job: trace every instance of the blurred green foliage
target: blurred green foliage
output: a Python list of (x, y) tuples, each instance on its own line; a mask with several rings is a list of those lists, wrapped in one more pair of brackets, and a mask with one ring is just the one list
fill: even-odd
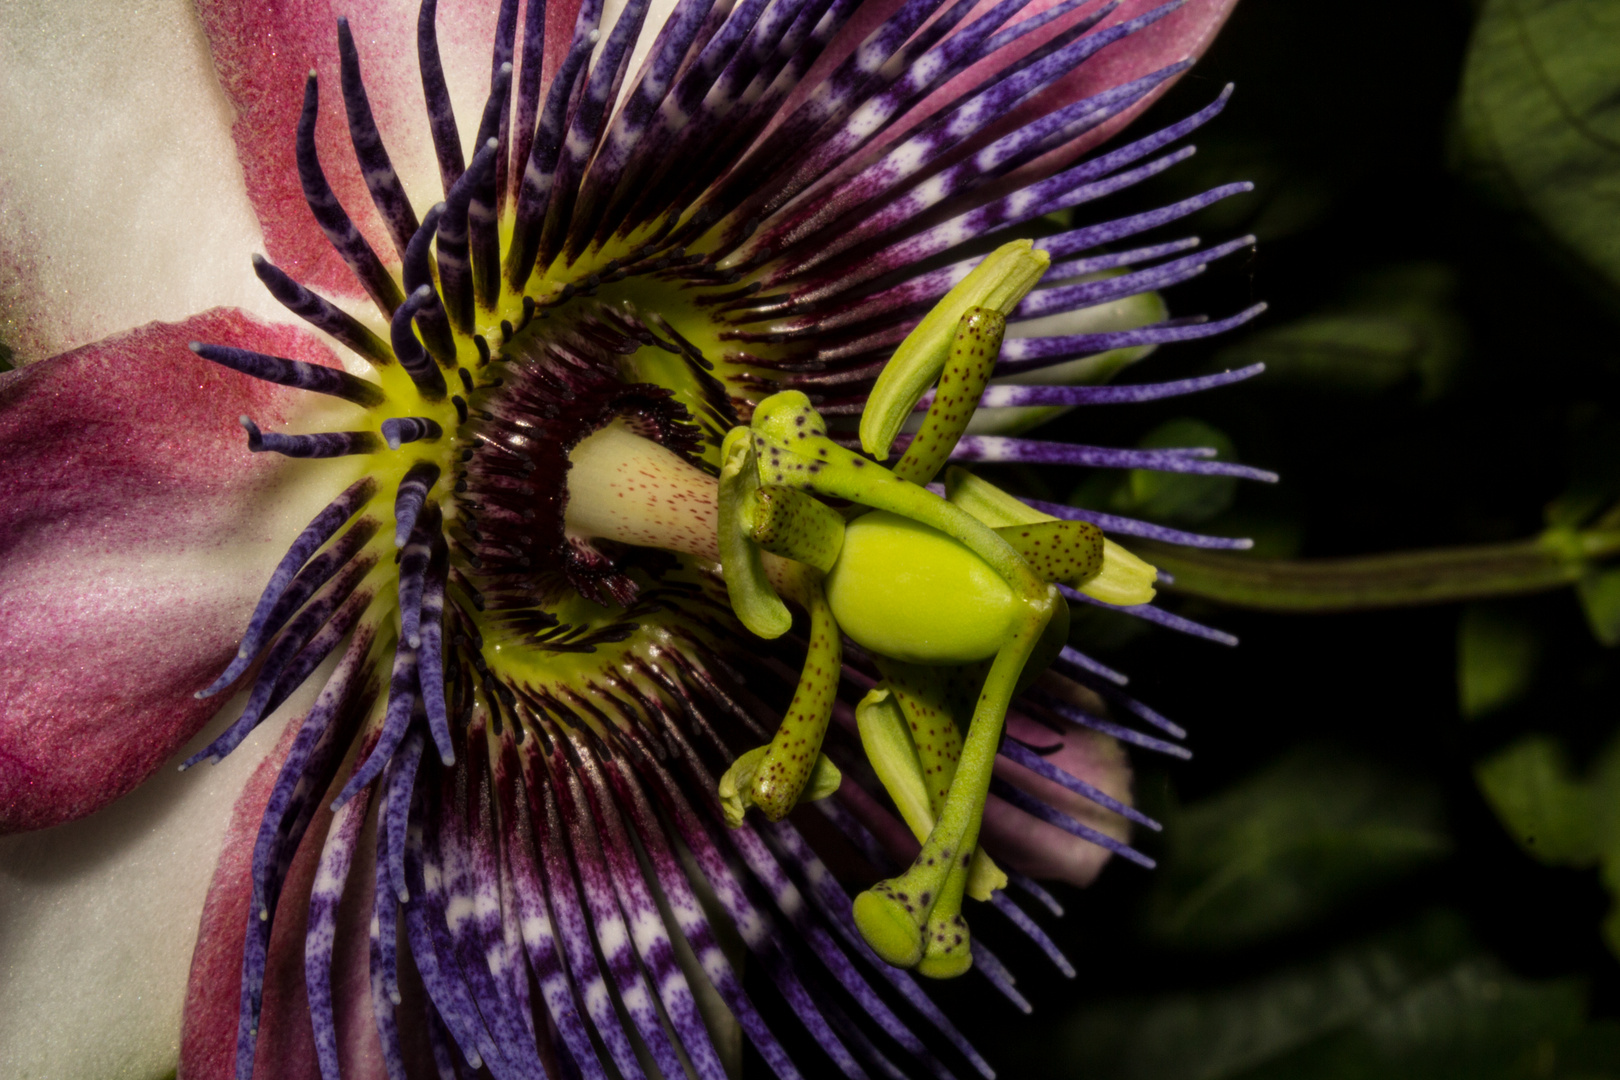
[(1216, 796), (1166, 814), (1166, 854), (1145, 907), (1148, 935), (1173, 946), (1231, 950), (1301, 929), (1338, 912), (1374, 890), (1448, 854), (1452, 846), (1442, 818), (1439, 794), (1432, 786), (1340, 748), (1308, 745), (1290, 753), (1255, 776)]
[(1464, 163), (1501, 202), (1522, 212), (1612, 287), (1620, 287), (1620, 229), (1616, 229), (1616, 207), (1620, 200), (1620, 64), (1616, 64), (1616, 42), (1620, 40), (1620, 3), (1615, 0), (1487, 0), (1479, 14), (1458, 98)]
[[(1593, 762), (1587, 776), (1576, 776), (1556, 739), (1536, 734), (1517, 741), (1478, 765), (1476, 772), (1483, 793), (1512, 836), (1533, 857), (1552, 866), (1598, 867), (1610, 892), (1620, 898), (1620, 738), (1615, 739)], [(1620, 905), (1615, 906), (1604, 923), (1604, 932), (1612, 948), (1620, 955)]]
[(1067, 1027), (1062, 1051), (1076, 1075), (1125, 1080), (1513, 1080), (1543, 1077), (1590, 1080), (1620, 1075), (1609, 1052), (1620, 1043), (1620, 1025), (1585, 1026), (1586, 998), (1580, 983), (1569, 979), (1521, 979), (1480, 949), (1456, 914), (1436, 911), (1334, 950), (1324, 956), (1221, 987), (1167, 996), (1123, 1001), (1080, 1011)]
[(1044, 434), (1097, 445), (1202, 446), (1282, 474), (1277, 486), (1141, 473), (1046, 480), (1046, 497), (1216, 535), (1256, 537), (1250, 553), (1132, 546), (1176, 574), (1157, 603), (1243, 638), (1235, 651), (1090, 609), (1075, 615), (1074, 643), (1133, 676), (1130, 691), (1189, 728), (1190, 763), (1133, 753), (1140, 802), (1166, 829), (1134, 840), (1160, 863), (1151, 874), (1112, 864), (1092, 891), (1063, 897), (1071, 915), (1054, 930), (1082, 973), (1075, 984), (1017, 966), (1036, 1017), (1009, 1025), (989, 1017), (1005, 1075), (1113, 1080), (1620, 1080), (1620, 530), (1620, 0), (1436, 0), (1379, 11), (1345, 1), (1243, 0), (1211, 52), (1143, 124), (1179, 120), (1233, 79), (1238, 89), (1227, 112), (1198, 133), (1199, 154), (1119, 212), (1151, 208), (1234, 178), (1256, 181), (1254, 195), (1220, 203), (1188, 229), (1213, 240), (1253, 231), (1259, 246), (1164, 294), (1172, 316), (1224, 315), (1263, 298), (1271, 311), (1238, 334), (1160, 350), (1118, 378), (1135, 383), (1266, 363), (1266, 374), (1239, 387), (1122, 410), (1076, 410)]
[(1459, 624), (1457, 654), (1459, 709), (1464, 718), (1473, 720), (1515, 703), (1530, 690), (1540, 652), (1535, 627), (1509, 609), (1494, 604), (1471, 604), (1464, 608)]
[(1269, 382), (1323, 391), (1371, 395), (1413, 384), (1423, 399), (1438, 397), (1452, 384), (1467, 347), (1467, 325), (1452, 306), (1458, 284), (1454, 270), (1442, 263), (1426, 262), (1382, 268), (1351, 281), (1342, 296), (1305, 317), (1284, 324), (1260, 329), (1227, 345), (1215, 356), (1214, 365), (1228, 369), (1264, 361)]

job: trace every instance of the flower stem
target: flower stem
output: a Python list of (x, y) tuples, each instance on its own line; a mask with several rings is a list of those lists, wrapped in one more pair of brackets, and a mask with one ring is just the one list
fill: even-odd
[(1597, 560), (1620, 552), (1620, 530), (1604, 529), (1582, 532), (1556, 527), (1534, 538), (1502, 544), (1433, 549), (1344, 558), (1278, 560), (1174, 547), (1144, 540), (1137, 545), (1141, 554), (1174, 578), (1170, 590), (1251, 609), (1281, 612), (1337, 612), (1442, 603), (1553, 590), (1577, 582)]

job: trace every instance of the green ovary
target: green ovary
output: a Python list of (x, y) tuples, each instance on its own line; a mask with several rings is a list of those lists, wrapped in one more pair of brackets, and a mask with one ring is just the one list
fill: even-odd
[(930, 527), (892, 513), (878, 511), (860, 517), (847, 526), (842, 553), (826, 584), (827, 598), (840, 627), (861, 646), (894, 659), (922, 664), (967, 663), (992, 657), (1023, 613), (1023, 604), (1003, 578), (989, 564), (954, 539)]

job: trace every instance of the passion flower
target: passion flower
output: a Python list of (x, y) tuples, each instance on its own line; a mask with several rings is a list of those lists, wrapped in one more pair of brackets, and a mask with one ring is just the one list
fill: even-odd
[[(1109, 852), (1150, 865), (1125, 839), (1125, 822), (1158, 827), (1131, 806), (1114, 739), (1183, 756), (1180, 746), (1107, 718), (1109, 704), (1178, 740), (1182, 729), (1120, 691), (1124, 678), (1067, 645), (1067, 602), (1107, 603), (1179, 629), (1204, 630), (1150, 606), (1153, 574), (1117, 537), (1236, 547), (1243, 544), (1012, 497), (950, 462), (1029, 462), (1274, 478), (1198, 451), (1120, 451), (996, 435), (997, 412), (1149, 400), (1242, 380), (1259, 368), (1159, 385), (1093, 386), (1150, 346), (1214, 333), (1247, 320), (1117, 319), (1120, 304), (1184, 280), (1252, 241), (1125, 243), (1242, 190), (1234, 183), (1160, 209), (1061, 231), (1040, 222), (1167, 169), (1192, 151), (1173, 145), (1219, 112), (1231, 89), (1182, 123), (1083, 159), (1178, 76), (1224, 16), (1225, 5), (907, 1), (875, 13), (850, 0), (679, 0), (658, 19), (638, 0), (604, 24), (602, 5), (500, 4), (481, 109), (453, 109), (434, 0), (414, 22), (424, 113), (412, 120), (366, 74), (365, 34), (393, 35), (382, 14), (336, 21), (337, 87), (357, 175), (338, 163), (318, 71), (303, 81), (289, 176), (272, 173), (259, 140), (289, 88), (240, 75), (262, 15), (204, 4), (272, 257), (252, 263), (271, 296), (317, 334), (220, 315), (141, 332), (134, 350), (90, 346), (8, 375), (3, 400), (8, 624), (50, 680), (8, 674), (1, 734), (5, 825), (29, 829), (83, 815), (131, 788), (201, 724), (216, 694), (245, 690), (242, 710), (181, 768), (225, 758), (301, 689), (319, 690), (243, 795), (203, 914), (180, 1055), (181, 1075), (563, 1075), (725, 1074), (710, 1028), (728, 1015), (777, 1076), (801, 1075), (776, 1033), (789, 1014), (845, 1076), (892, 1071), (895, 1049), (942, 1076), (949, 1058), (994, 1075), (912, 976), (980, 972), (998, 993), (1027, 1010), (1003, 963), (969, 932), (963, 897), (987, 903), (1074, 972), (1006, 887), (1059, 910), (1030, 874), (1087, 882)], [(288, 471), (219, 472), (215, 409), (230, 403), (252, 453), (290, 459), (326, 493), (293, 537), (218, 670), (207, 632), (108, 642), (116, 628), (49, 609), (53, 586), (28, 572), (56, 544), (86, 551), (85, 525), (122, 499), (151, 508), (153, 477), (184, 476), (187, 513), (155, 525), (171, 545), (248, 528)], [(787, 814), (801, 802), (886, 880), (853, 901)], [(389, 152), (414, 124), (430, 134), (435, 179), (408, 183)], [(129, 407), (209, 434), (127, 438)], [(99, 648), (131, 669), (85, 673), (88, 709), (73, 700), (73, 669)], [(734, 933), (766, 978), (746, 990), (724, 934)], [(142, 612), (136, 627), (188, 622), (184, 611)], [(109, 366), (135, 353), (151, 371)], [(305, 214), (331, 250), (311, 248)]]

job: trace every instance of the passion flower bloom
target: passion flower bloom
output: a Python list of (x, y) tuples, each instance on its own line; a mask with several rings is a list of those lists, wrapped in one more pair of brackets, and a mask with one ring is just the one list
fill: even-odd
[[(1088, 157), (1185, 70), (1225, 18), (1225, 2), (739, 0), (563, 4), (329, 13), (200, 0), (198, 8), (265, 251), (251, 269), (282, 310), (271, 319), (225, 308), (128, 331), (29, 364), (0, 382), (0, 644), (0, 827), (54, 830), (10, 841), (9, 943), (1, 1058), (53, 1075), (159, 1072), (182, 991), (181, 1076), (724, 1075), (712, 1031), (733, 1024), (776, 1075), (993, 1072), (899, 962), (822, 860), (832, 852), (866, 885), (937, 849), (936, 820), (970, 823), (948, 889), (978, 899), (1074, 972), (1023, 905), (1058, 907), (1035, 878), (1088, 882), (1111, 852), (1148, 864), (1127, 842), (1128, 775), (1116, 740), (1183, 756), (1180, 728), (1119, 690), (1124, 678), (1059, 641), (994, 729), (961, 743), (952, 679), (917, 666), (930, 630), (800, 537), (773, 544), (754, 521), (747, 542), (789, 557), (767, 571), (811, 616), (755, 636), (727, 545), (722, 442), (790, 416), (835, 457), (879, 422), (881, 461), (912, 408), (932, 410), (897, 470), (925, 484), (948, 458), (1272, 477), (1195, 451), (1120, 451), (998, 435), (1062, 408), (1190, 394), (1255, 372), (1135, 386), (1092, 386), (1157, 344), (1218, 333), (1260, 309), (1214, 321), (1166, 318), (1155, 294), (1250, 243), (1143, 237), (1247, 186), (1233, 183), (1158, 209), (1061, 229), (1052, 220), (1173, 166), (1230, 91), (1180, 123)], [(205, 725), (227, 692), (237, 699), (186, 765), (225, 760), (228, 783), (188, 771), (142, 827), (210, 838), (201, 919), (183, 992), (164, 963), (116, 943), (142, 935), (116, 903), (74, 935), (59, 874), (31, 904), (26, 864), (96, 836), (67, 875), (100, 890), (154, 879), (120, 854), (119, 803)], [(961, 470), (922, 499), (1004, 528), (1096, 540), (1085, 573), (1051, 573), (1069, 601), (1111, 603), (1178, 630), (1214, 634), (1147, 604), (1152, 574), (1114, 538), (1239, 547), (1241, 543), (1011, 497)], [(20, 352), (72, 340), (98, 317), (54, 308), (152, 286), (138, 271), (95, 279), (84, 301), (28, 286), (52, 281), (50, 197), (33, 170), (8, 160), (6, 259), (17, 271)], [(970, 394), (947, 376), (926, 396), (961, 314), (1011, 322)], [(784, 802), (767, 807), (750, 752), (813, 713), (808, 748), (763, 759), (799, 770)], [(1027, 1010), (1006, 968), (951, 907), (956, 965)], [(151, 1034), (81, 1011), (108, 955)], [(1005, 643), (981, 610), (945, 595), (932, 624)], [(876, 540), (879, 568), (918, 560), (928, 537)], [(844, 538), (844, 519), (813, 483), (798, 510)], [(888, 892), (931, 935), (941, 895)], [(217, 250), (163, 265), (194, 296)], [(940, 363), (903, 393), (890, 359), (926, 354)], [(830, 608), (801, 588), (789, 564), (825, 569)], [(145, 196), (171, 221), (191, 192), (166, 182)], [(150, 98), (83, 118), (88, 128), (156, 105)], [(760, 491), (799, 491), (760, 457)], [(251, 739), (263, 761), (231, 772), (231, 753)], [(951, 660), (958, 675), (989, 656), (982, 644)], [(1027, 577), (1046, 555), (1026, 548), (1010, 563)]]

